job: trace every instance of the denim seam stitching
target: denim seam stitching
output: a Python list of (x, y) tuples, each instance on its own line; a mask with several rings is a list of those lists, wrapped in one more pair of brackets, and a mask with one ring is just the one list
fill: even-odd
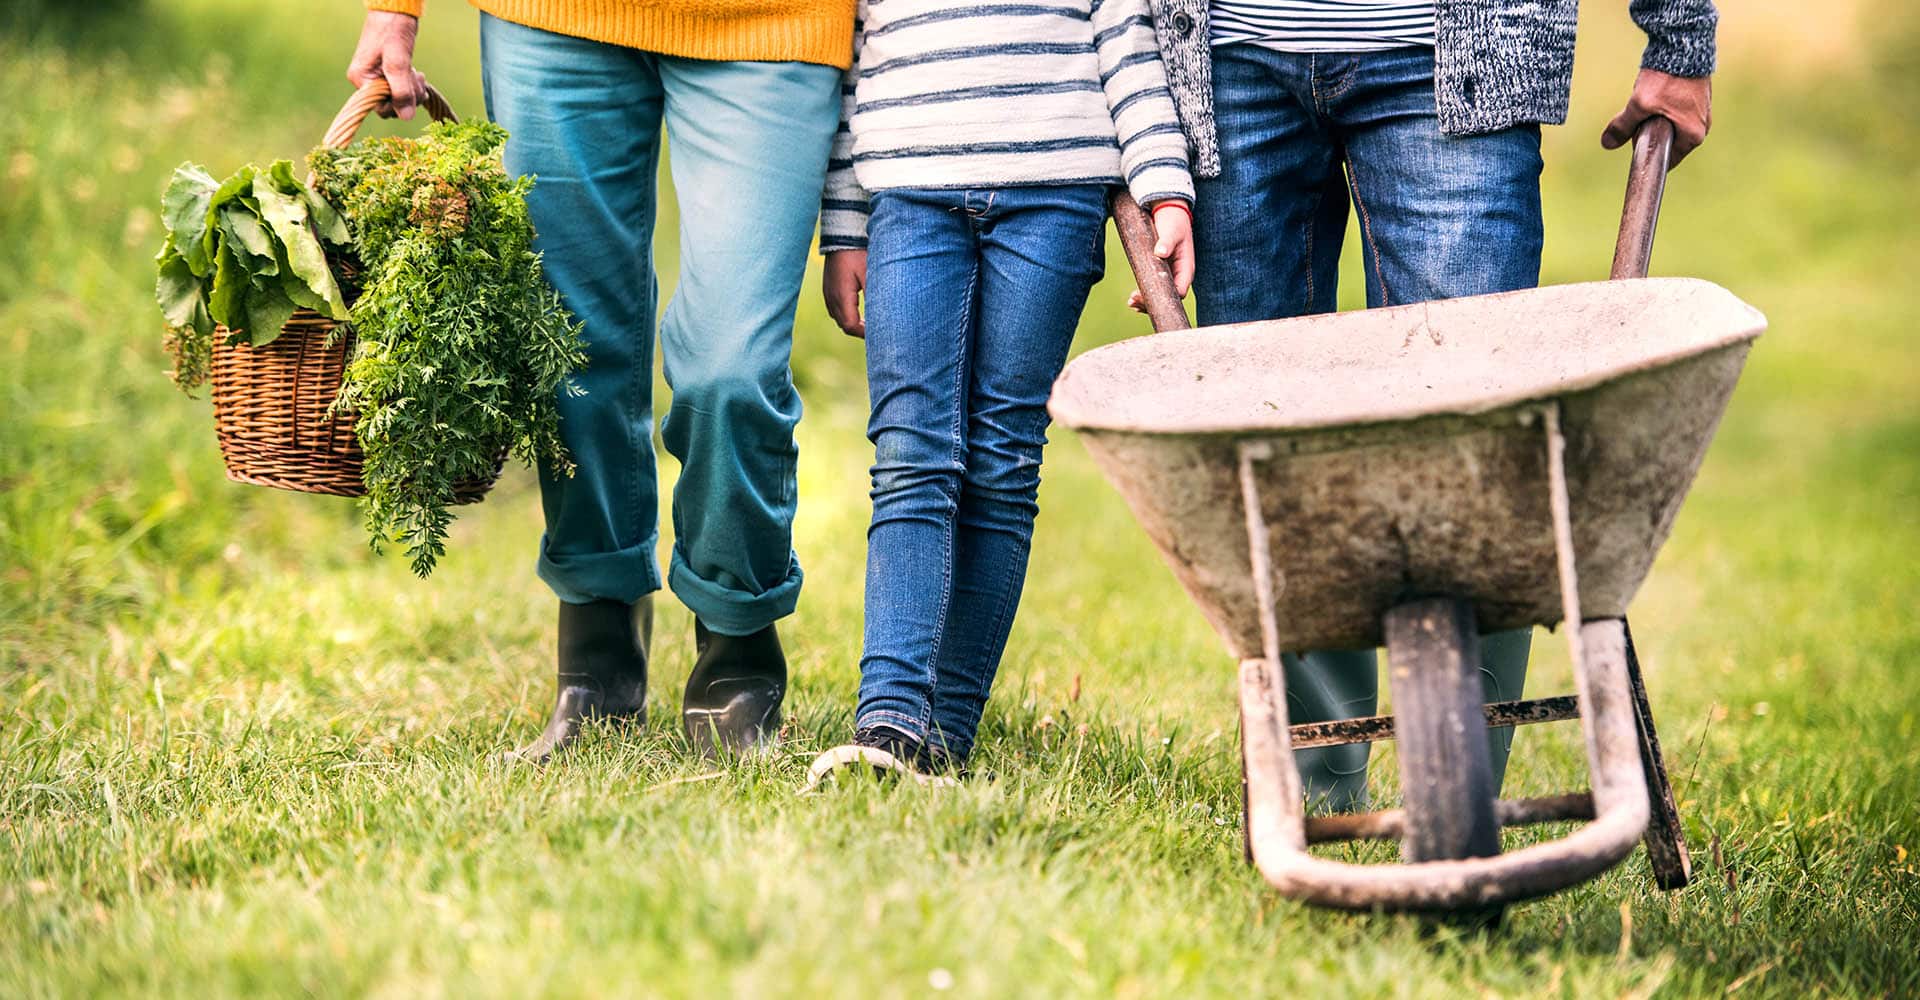
[(1328, 102), (1338, 101), (1345, 96), (1352, 88), (1356, 67), (1350, 62), (1335, 82), (1336, 86), (1330, 89), (1324, 96)]
[[(950, 511), (944, 543), (941, 602), (934, 624), (934, 639), (926, 667), (927, 693), (922, 706), (922, 727), (931, 726), (934, 714), (934, 695), (938, 685), (938, 677), (947, 621), (951, 610), (956, 536), (958, 529), (958, 496), (949, 495)], [(974, 326), (974, 305), (979, 279), (979, 263), (977, 246), (974, 251), (962, 302), (959, 348), (961, 363), (956, 365), (953, 419), (950, 428), (953, 444), (950, 456), (961, 463), (964, 478), (966, 399), (965, 392), (969, 366), (965, 364)]]
[(1315, 235), (1317, 228), (1316, 223), (1324, 196), (1321, 192), (1315, 191), (1310, 210), (1303, 221), (1305, 252), (1305, 266), (1307, 289), (1307, 307), (1310, 312), (1317, 301), (1316, 295), (1315, 264)]
[(1387, 306), (1392, 304), (1385, 277), (1379, 246), (1371, 228), (1371, 217), (1362, 197), (1353, 163), (1349, 155), (1347, 173), (1349, 186), (1355, 206), (1360, 215), (1363, 240), (1374, 263), (1374, 276), (1380, 290), (1380, 306)]
[[(650, 291), (647, 301), (648, 315), (646, 326), (642, 334), (648, 341), (645, 381), (643, 386), (638, 364), (629, 365), (629, 399), (646, 393), (649, 431), (653, 424), (653, 409), (651, 395), (654, 362), (652, 356), (659, 321), (654, 317), (659, 307), (657, 285), (651, 250), (652, 226), (649, 226), (649, 247), (646, 254), (647, 274), (645, 278)], [(641, 475), (636, 460), (627, 471), (629, 508), (633, 513), (634, 527), (638, 527), (639, 510), (642, 505)], [(629, 454), (638, 457), (640, 447), (634, 438), (633, 423), (630, 412), (624, 422)], [(681, 536), (677, 505), (674, 505), (672, 518), (675, 526), (675, 547), (679, 547)], [(656, 477), (653, 531), (658, 534), (658, 482)], [(657, 574), (657, 553), (648, 556), (651, 574)], [(650, 432), (645, 445), (650, 449), (654, 446)], [(657, 152), (660, 139), (656, 136), (654, 148)], [(650, 187), (658, 183), (650, 179)], [(654, 164), (657, 170), (658, 162), (656, 158)], [(664, 355), (664, 343), (660, 347)]]

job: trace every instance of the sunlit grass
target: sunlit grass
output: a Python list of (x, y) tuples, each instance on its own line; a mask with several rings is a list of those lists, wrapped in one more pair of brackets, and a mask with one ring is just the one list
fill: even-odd
[[(549, 696), (552, 600), (531, 574), (539, 505), (521, 471), (460, 520), (442, 569), (427, 582), (366, 551), (352, 505), (225, 483), (205, 406), (166, 384), (150, 290), (158, 189), (172, 164), (189, 156), (218, 170), (304, 151), (337, 108), (356, 5), (305, 5), (298, 14), (232, 0), (174, 0), (0, 35), (0, 696), (0, 994), (860, 994), (1363, 995), (1898, 995), (1919, 991), (1920, 625), (1920, 391), (1906, 282), (1920, 267), (1910, 207), (1920, 203), (1914, 69), (1893, 39), (1914, 37), (1903, 10), (1864, 20), (1893, 54), (1821, 79), (1776, 80), (1755, 55), (1725, 68), (1713, 142), (1673, 178), (1655, 268), (1720, 280), (1773, 320), (1634, 618), (1700, 876), (1684, 894), (1654, 892), (1642, 855), (1588, 886), (1514, 911), (1495, 937), (1433, 936), (1409, 919), (1331, 915), (1279, 900), (1242, 861), (1231, 664), (1070, 434), (1051, 446), (1033, 576), (982, 741), (984, 780), (947, 796), (864, 785), (795, 797), (806, 753), (846, 734), (856, 676), (867, 454), (859, 345), (834, 332), (808, 289), (798, 333), (797, 374), (807, 398), (798, 547), (809, 576), (801, 611), (785, 628), (797, 682), (786, 754), (719, 769), (690, 755), (671, 725), (692, 647), (686, 613), (665, 601), (657, 634), (654, 715), (644, 732), (594, 731), (579, 755), (542, 772), (498, 766), (493, 753), (536, 728)], [(1592, 3), (1572, 126), (1548, 134), (1549, 281), (1587, 280), (1604, 272), (1625, 166), (1594, 143), (1634, 67), (1624, 12)], [(463, 113), (480, 113), (471, 11), (435, 3), (419, 61)], [(1572, 731), (1524, 732), (1509, 787), (1537, 794), (1584, 782)], [(1140, 332), (1117, 255), (1082, 328), (1081, 348)], [(1569, 687), (1559, 641), (1542, 636), (1532, 692)], [(1394, 788), (1390, 748), (1374, 771), (1383, 796)]]

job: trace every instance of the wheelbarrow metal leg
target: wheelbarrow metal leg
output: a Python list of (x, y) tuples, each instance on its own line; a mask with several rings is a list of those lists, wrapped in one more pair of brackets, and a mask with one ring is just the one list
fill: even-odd
[(1656, 885), (1662, 890), (1673, 891), (1686, 887), (1691, 881), (1691, 862), (1669, 775), (1665, 765), (1629, 624), (1623, 617), (1621, 622), (1625, 643), (1626, 665), (1640, 744), (1640, 754), (1650, 802), (1649, 825), (1644, 839)]
[(1269, 884), (1293, 899), (1342, 909), (1427, 911), (1481, 908), (1545, 895), (1603, 873), (1631, 852), (1646, 832), (1648, 805), (1639, 765), (1633, 716), (1624, 674), (1624, 651), (1617, 620), (1591, 623), (1580, 629), (1586, 677), (1580, 690), (1586, 709), (1588, 754), (1594, 780), (1592, 803), (1596, 819), (1563, 837), (1492, 857), (1356, 866), (1309, 855), (1298, 773), (1294, 765), (1286, 725), (1284, 688), (1277, 662), (1250, 658), (1239, 665), (1244, 759), (1247, 770), (1247, 835), (1255, 865)]
[[(1671, 121), (1656, 115), (1639, 127), (1635, 136), (1623, 213), (1610, 280), (1645, 278), (1649, 273), (1655, 232), (1663, 196), (1674, 129)], [(1661, 751), (1628, 622), (1623, 617), (1627, 667), (1641, 743), (1641, 752), (1652, 809), (1645, 841), (1656, 884), (1663, 890), (1678, 890), (1690, 883), (1690, 858)]]
[[(1280, 661), (1269, 541), (1253, 467), (1270, 453), (1261, 443), (1243, 442), (1239, 465), (1254, 588), (1261, 621), (1264, 655), (1242, 660), (1239, 673), (1244, 765), (1246, 770), (1246, 839), (1256, 867), (1268, 883), (1287, 896), (1315, 904), (1350, 909), (1441, 910), (1485, 907), (1540, 896), (1593, 877), (1618, 863), (1645, 834), (1648, 818), (1647, 790), (1640, 771), (1632, 697), (1628, 690), (1622, 627), (1618, 620), (1580, 624), (1576, 601), (1569, 600), (1567, 619), (1593, 786), (1594, 821), (1563, 838), (1495, 856), (1386, 865), (1349, 865), (1309, 855), (1299, 773), (1293, 760)], [(1556, 540), (1561, 549), (1564, 576), (1571, 570), (1564, 479), (1555, 476)]]

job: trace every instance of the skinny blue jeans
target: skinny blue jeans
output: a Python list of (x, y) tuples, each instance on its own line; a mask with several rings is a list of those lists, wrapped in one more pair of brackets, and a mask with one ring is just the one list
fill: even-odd
[(871, 410), (868, 434), (875, 445), (858, 726), (888, 725), (964, 761), (970, 753), (1024, 585), (1049, 417), (1045, 408), (1091, 288), (1104, 270), (1105, 189), (1094, 184), (966, 190), (883, 190), (873, 195), (866, 294), (866, 347)]
[(657, 327), (671, 403), (661, 428), (663, 443), (683, 467), (672, 497), (675, 537), (668, 580), (674, 593), (715, 633), (751, 634), (794, 610), (803, 577), (790, 541), (796, 502), (796, 427), (802, 408), (789, 371), (793, 322), (840, 105), (838, 69), (794, 62), (720, 62), (671, 57), (544, 31), (482, 14), (482, 70), (488, 112), (511, 132), (504, 156), (510, 172), (537, 176), (528, 205), (548, 276), (583, 327), (589, 364), (560, 399), (561, 434), (578, 467), (571, 478), (543, 469), (541, 488), (546, 525), (537, 570), (562, 601), (633, 600), (659, 589), (657, 474), (653, 441), (653, 351), (658, 290), (653, 251), (657, 172), (664, 124), (680, 211), (679, 283)]
[[(1435, 112), (1431, 48), (1344, 54), (1289, 54), (1238, 43), (1213, 50), (1214, 94), (1223, 165), (1220, 178), (1198, 181), (1196, 219), (1198, 321), (1205, 325), (1265, 320), (1336, 310), (1338, 266), (1350, 204), (1358, 214), (1369, 308), (1528, 288), (1538, 283), (1542, 245), (1540, 131), (1532, 125), (1464, 138), (1441, 134)], [(1283, 659), (1290, 717), (1296, 723), (1371, 715), (1377, 703), (1378, 668), (1374, 649), (1287, 654)], [(1297, 756), (1308, 795), (1331, 809), (1353, 809), (1366, 801), (1367, 743), (1300, 751)], [(1482, 637), (1482, 682), (1488, 702), (1521, 696), (1532, 632), (1517, 630)], [(1496, 787), (1503, 775), (1513, 732), (1506, 728), (1490, 734)]]

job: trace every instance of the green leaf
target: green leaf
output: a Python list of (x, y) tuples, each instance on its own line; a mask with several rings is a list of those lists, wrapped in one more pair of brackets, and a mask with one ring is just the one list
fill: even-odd
[(268, 176), (275, 187), (283, 193), (301, 198), (308, 207), (314, 232), (319, 239), (335, 245), (347, 245), (351, 239), (344, 217), (319, 191), (295, 177), (291, 160), (278, 160), (269, 167)]
[(279, 336), (283, 327), (295, 310), (295, 303), (285, 295), (278, 283), (263, 287), (255, 286), (247, 297), (245, 305), (247, 316), (246, 328), (251, 343), (256, 347), (270, 342)]
[(205, 343), (211, 344), (216, 325), (213, 319), (204, 295), (197, 297), (192, 319), (192, 325), (197, 336)]
[(283, 193), (291, 195), (299, 194), (304, 186), (294, 177), (292, 163), (287, 158), (274, 161), (269, 167), (266, 175), (272, 184)]
[(222, 182), (212, 196), (210, 202), (210, 208), (217, 209), (231, 203), (237, 199), (246, 199), (251, 195), (255, 181), (259, 174), (258, 169), (250, 164), (242, 167)]
[(277, 283), (285, 295), (298, 306), (325, 314), (329, 307), (328, 303), (313, 291), (302, 278), (292, 272), (290, 268), (280, 270)]
[(319, 192), (310, 186), (303, 185), (302, 193), (310, 212), (314, 230), (321, 239), (336, 246), (348, 246), (352, 240), (344, 215), (337, 209)]
[(168, 327), (183, 328), (195, 326), (195, 311), (204, 308), (204, 298), (200, 281), (192, 272), (185, 259), (168, 243), (163, 249), (167, 251), (159, 266), (155, 294)]
[(346, 319), (347, 311), (340, 289), (330, 270), (324, 251), (310, 228), (306, 202), (277, 190), (267, 176), (255, 180), (254, 195), (260, 203), (262, 216), (282, 244), (288, 266), (322, 301), (325, 307), (317, 310), (334, 319)]
[(213, 320), (235, 330), (246, 327), (245, 303), (251, 279), (230, 246), (222, 241), (217, 250), (216, 265), (209, 307)]
[(261, 220), (243, 205), (236, 201), (218, 208), (218, 215), (221, 229), (229, 246), (235, 245), (251, 259), (247, 262), (249, 270), (255, 273), (271, 275), (279, 273), (278, 257), (273, 238)]
[(205, 170), (193, 163), (184, 163), (175, 169), (170, 182), (162, 197), (162, 219), (174, 244), (195, 276), (206, 276), (211, 266), (210, 255), (204, 241), (207, 234), (210, 202), (219, 186)]

